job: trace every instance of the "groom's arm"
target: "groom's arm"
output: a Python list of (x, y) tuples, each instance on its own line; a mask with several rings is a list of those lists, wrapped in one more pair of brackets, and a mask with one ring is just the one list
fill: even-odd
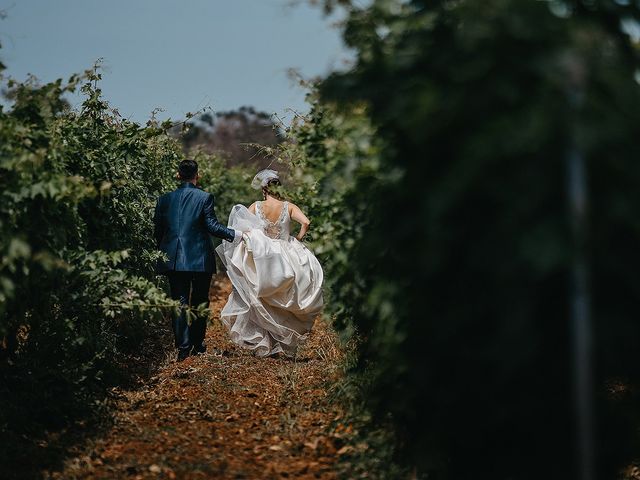
[(217, 219), (214, 209), (214, 198), (212, 194), (209, 194), (204, 206), (204, 217), (207, 230), (210, 234), (228, 241), (233, 242), (237, 237), (241, 236), (241, 232), (236, 231), (233, 229), (228, 228), (220, 223)]

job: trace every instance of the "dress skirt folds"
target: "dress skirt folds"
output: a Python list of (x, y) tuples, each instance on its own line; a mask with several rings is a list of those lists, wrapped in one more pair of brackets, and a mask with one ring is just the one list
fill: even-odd
[(285, 203), (280, 219), (274, 223), (265, 219), (259, 206), (257, 216), (241, 205), (233, 206), (229, 219), (229, 227), (245, 232), (242, 241), (231, 243), (224, 242), (216, 250), (227, 270), (233, 289), (221, 314), (222, 323), (229, 329), (231, 340), (236, 344), (254, 350), (257, 355), (264, 356), (280, 353), (294, 354), (299, 344), (306, 338), (323, 306), (322, 286), (324, 273), (314, 254), (303, 244), (289, 234), (288, 210)]

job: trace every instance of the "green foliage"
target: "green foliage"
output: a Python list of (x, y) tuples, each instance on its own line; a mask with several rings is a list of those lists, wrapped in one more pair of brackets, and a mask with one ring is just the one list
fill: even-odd
[[(0, 432), (4, 442), (3, 455), (28, 455), (16, 440), (23, 432), (34, 433), (43, 428), (59, 427), (93, 408), (93, 398), (115, 382), (120, 381), (128, 368), (126, 355), (136, 355), (144, 342), (166, 330), (164, 318), (176, 305), (157, 287), (152, 268), (156, 256), (151, 215), (158, 195), (174, 187), (174, 169), (181, 156), (179, 145), (165, 133), (168, 125), (139, 125), (122, 119), (103, 101), (98, 84), (100, 76), (96, 68), (63, 84), (61, 80), (41, 86), (32, 79), (25, 83), (10, 82), (7, 86), (13, 106), (0, 112), (0, 310)], [(80, 111), (71, 110), (63, 97), (81, 84), (85, 99)]]
[[(321, 84), (322, 98), (342, 107), (316, 106), (303, 126), (294, 127), (291, 159), (306, 167), (292, 176), (303, 185), (291, 195), (310, 210), (317, 247), (331, 288), (331, 306), (343, 325), (352, 323), (362, 337), (360, 368), (372, 368), (373, 381), (365, 397), (381, 416), (392, 416), (407, 461), (432, 478), (538, 478), (548, 476), (550, 464), (556, 477), (574, 476), (575, 415), (572, 394), (570, 307), (571, 267), (575, 253), (566, 205), (567, 187), (566, 156), (572, 148), (586, 156), (591, 224), (587, 233), (596, 333), (597, 463), (601, 475), (608, 478), (637, 452), (636, 395), (610, 396), (606, 387), (613, 379), (637, 386), (640, 328), (636, 320), (639, 223), (638, 213), (640, 90), (634, 77), (638, 57), (620, 23), (640, 16), (640, 10), (633, 2), (540, 2), (521, 0), (475, 2), (375, 0), (367, 8), (351, 2), (326, 2), (328, 10), (340, 4), (345, 8), (344, 40), (356, 53), (356, 65), (350, 72), (334, 74)], [(359, 148), (368, 141), (373, 151)]]

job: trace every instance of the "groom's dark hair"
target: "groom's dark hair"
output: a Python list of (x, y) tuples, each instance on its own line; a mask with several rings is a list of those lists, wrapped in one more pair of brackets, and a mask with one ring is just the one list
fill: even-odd
[(198, 172), (198, 163), (194, 160), (184, 160), (179, 163), (178, 172), (181, 179), (186, 181), (193, 180), (197, 176)]

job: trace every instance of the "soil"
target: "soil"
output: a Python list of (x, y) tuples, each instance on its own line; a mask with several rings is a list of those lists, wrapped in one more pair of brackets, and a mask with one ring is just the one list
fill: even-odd
[(113, 424), (98, 437), (90, 440), (65, 461), (63, 471), (45, 473), (45, 478), (112, 479), (128, 478), (135, 479), (159, 478), (174, 479), (330, 479), (337, 478), (337, 465), (341, 456), (349, 451), (348, 439), (350, 428), (339, 421), (345, 416), (339, 405), (330, 399), (331, 388), (341, 377), (343, 356), (334, 332), (322, 319), (317, 320), (310, 338), (294, 359), (283, 357), (259, 358), (231, 343), (218, 317), (231, 288), (226, 277), (219, 275), (214, 281), (211, 296), (212, 321), (207, 333), (208, 352), (177, 364), (174, 350), (168, 347), (167, 357), (159, 371), (141, 385), (130, 389), (113, 389)]

